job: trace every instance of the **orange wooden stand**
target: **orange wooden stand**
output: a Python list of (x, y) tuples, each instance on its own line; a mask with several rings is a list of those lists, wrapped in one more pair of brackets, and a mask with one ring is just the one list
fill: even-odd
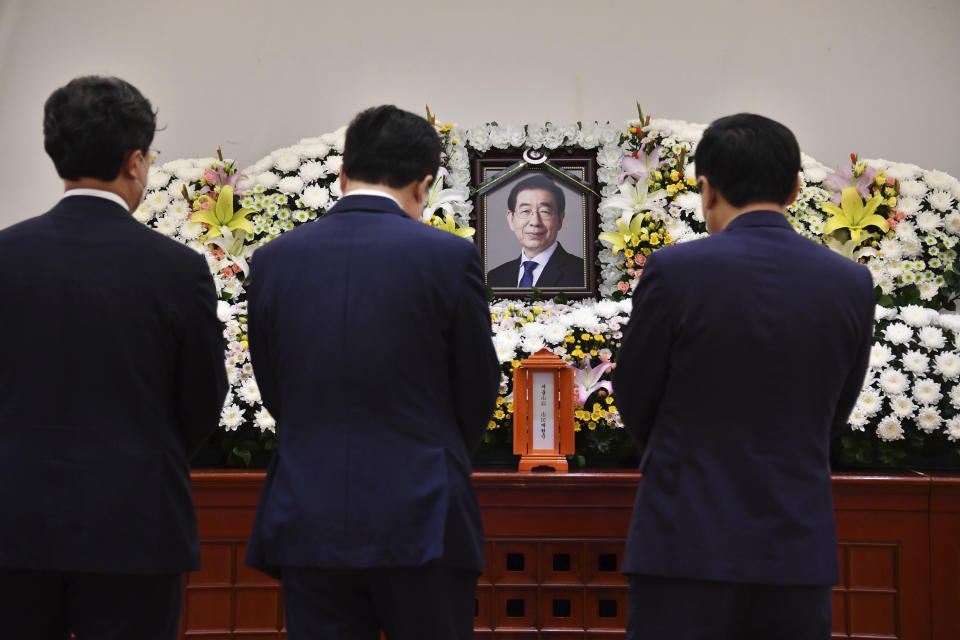
[[(575, 453), (574, 430), (574, 417), (573, 370), (565, 361), (547, 349), (542, 349), (520, 363), (514, 370), (514, 453), (521, 455), (519, 470), (525, 472), (544, 467), (551, 468), (558, 472), (568, 472), (567, 456)], [(553, 403), (553, 424), (549, 425), (553, 432), (553, 448), (534, 448), (534, 429), (538, 427), (534, 423), (534, 390), (533, 374), (539, 372), (553, 373), (553, 398), (546, 401)]]

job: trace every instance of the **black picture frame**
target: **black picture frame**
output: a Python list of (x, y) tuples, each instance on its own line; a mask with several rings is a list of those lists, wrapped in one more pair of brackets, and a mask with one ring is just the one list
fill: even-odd
[[(474, 207), (477, 223), (476, 243), (482, 259), (485, 281), (496, 297), (507, 298), (529, 297), (535, 289), (552, 297), (561, 293), (572, 299), (596, 297), (598, 292), (596, 261), (596, 249), (598, 228), (597, 209), (596, 157), (585, 153), (547, 155), (546, 160), (536, 164), (527, 163), (518, 168), (517, 163), (524, 163), (523, 152), (479, 156), (472, 162), (472, 180), (475, 190), (509, 168), (515, 168), (501, 181), (474, 195)], [(564, 252), (583, 260), (583, 275), (579, 282), (560, 283), (549, 286), (538, 282), (532, 287), (505, 286), (501, 277), (497, 284), (490, 283), (490, 271), (500, 266), (506, 266), (513, 259), (518, 270), (521, 248), (520, 242), (507, 224), (506, 209), (507, 196), (514, 184), (536, 174), (546, 175), (563, 190), (566, 197), (565, 215), (557, 238)], [(572, 174), (577, 180), (566, 178), (562, 173)], [(578, 182), (590, 187), (585, 189)]]

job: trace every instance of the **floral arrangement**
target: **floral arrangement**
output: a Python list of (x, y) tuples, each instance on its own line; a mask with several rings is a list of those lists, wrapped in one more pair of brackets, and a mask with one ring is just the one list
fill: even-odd
[(875, 335), (866, 382), (849, 420), (851, 432), (841, 437), (842, 453), (846, 459), (864, 463), (878, 462), (893, 466), (913, 451), (931, 457), (949, 452), (960, 439), (960, 316), (914, 305), (896, 308), (877, 307)]
[[(610, 375), (630, 309), (629, 296), (642, 275), (647, 257), (660, 247), (701, 237), (706, 232), (695, 175), (695, 151), (705, 126), (645, 116), (638, 106), (639, 118), (620, 126), (599, 123), (504, 125), (494, 122), (468, 128), (442, 123), (427, 109), (442, 141), (441, 169), (431, 185), (422, 221), (468, 239), (475, 234), (469, 161), (493, 149), (504, 151), (538, 150), (548, 155), (587, 149), (597, 153), (599, 200), (597, 261), (601, 300), (569, 303), (561, 296), (555, 300), (492, 300), (493, 341), (502, 367), (501, 389), (486, 437), (490, 445), (510, 443), (513, 417), (512, 372), (519, 362), (545, 346), (574, 365), (578, 405), (575, 414), (578, 452), (633, 451), (617, 411)], [(926, 171), (913, 165), (850, 157), (850, 164), (834, 171), (803, 154), (799, 197), (787, 210), (790, 222), (799, 233), (865, 264), (873, 274), (878, 302), (876, 340), (865, 388), (850, 418), (851, 430), (841, 438), (840, 456), (847, 462), (898, 465), (912, 452), (952, 451), (960, 455), (960, 350), (958, 316), (946, 313), (960, 297), (960, 274), (956, 270), (960, 225), (960, 181), (940, 171)], [(151, 170), (145, 201), (134, 214), (138, 220), (202, 253), (208, 261), (220, 299), (230, 391), (221, 416), (221, 447), (230, 465), (261, 461), (275, 445), (275, 422), (262, 405), (249, 359), (244, 285), (256, 248), (286, 232), (325, 214), (341, 195), (338, 183), (344, 128), (276, 151), (240, 172), (221, 157), (169, 162)]]

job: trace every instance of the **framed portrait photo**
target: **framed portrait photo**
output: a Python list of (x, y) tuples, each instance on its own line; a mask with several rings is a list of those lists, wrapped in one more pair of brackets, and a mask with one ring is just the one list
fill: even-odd
[(473, 167), (473, 181), (477, 191), (474, 204), (477, 217), (476, 241), (482, 258), (486, 282), (498, 297), (517, 297), (530, 295), (534, 288), (548, 294), (563, 293), (572, 298), (591, 297), (596, 294), (596, 231), (595, 158), (588, 156), (570, 156), (547, 157), (527, 152), (523, 154), (476, 158)]

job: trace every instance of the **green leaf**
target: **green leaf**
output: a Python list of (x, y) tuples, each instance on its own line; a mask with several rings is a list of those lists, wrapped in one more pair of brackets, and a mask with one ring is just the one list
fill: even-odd
[(252, 457), (250, 451), (236, 447), (234, 447), (231, 452), (229, 456), (238, 458), (244, 462), (245, 466), (249, 467), (251, 463)]

